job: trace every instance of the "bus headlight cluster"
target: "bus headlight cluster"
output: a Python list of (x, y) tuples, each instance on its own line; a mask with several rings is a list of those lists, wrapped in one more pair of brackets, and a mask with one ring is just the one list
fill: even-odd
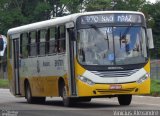
[(83, 76), (79, 76), (78, 78), (80, 78), (78, 79), (85, 83), (89, 85), (94, 85), (95, 83), (89, 79)]
[(143, 82), (150, 76), (149, 73), (146, 73), (146, 74), (142, 76), (142, 77), (137, 80), (137, 84), (138, 82), (139, 84)]

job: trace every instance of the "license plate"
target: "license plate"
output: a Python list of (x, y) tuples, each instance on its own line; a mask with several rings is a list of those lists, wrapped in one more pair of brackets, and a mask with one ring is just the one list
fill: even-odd
[(110, 85), (110, 88), (108, 89), (115, 90), (122, 89), (122, 85)]

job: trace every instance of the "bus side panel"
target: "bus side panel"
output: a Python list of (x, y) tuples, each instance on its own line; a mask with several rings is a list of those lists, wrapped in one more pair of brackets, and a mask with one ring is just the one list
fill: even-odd
[(57, 92), (58, 88), (58, 83), (57, 85), (58, 81), (58, 77), (50, 76), (52, 77), (33, 77), (29, 78), (30, 80), (30, 82), (32, 90), (32, 95), (35, 96), (45, 96), (43, 97), (48, 96), (58, 96), (58, 90)]
[(10, 91), (13, 95), (14, 94), (13, 91), (14, 90), (13, 86), (14, 88), (13, 83), (14, 85), (13, 80), (13, 73), (12, 64), (11, 61), (13, 60), (10, 60), (10, 55), (11, 53), (9, 52), (13, 52), (10, 50), (13, 50), (9, 47), (12, 47), (11, 43), (12, 45), (10, 38), (10, 36), (7, 36), (8, 45), (7, 46), (7, 74), (9, 82), (9, 85)]
[(9, 87), (12, 94), (14, 94), (14, 89), (16, 88), (14, 88), (13, 75), (13, 71), (12, 66), (10, 60), (8, 60), (7, 62), (7, 66), (8, 70), (7, 68), (8, 73)]
[(66, 71), (67, 70), (64, 61), (65, 63), (65, 56), (64, 54), (62, 55), (57, 55), (41, 57), (38, 57), (23, 59), (21, 61), (20, 75), (21, 81), (21, 85), (23, 89), (22, 92), (24, 96), (25, 90), (24, 91), (25, 87), (25, 80), (26, 78), (29, 82), (31, 89), (32, 95), (35, 96), (55, 96), (59, 96), (58, 85), (59, 78), (64, 78), (64, 80), (67, 80)]

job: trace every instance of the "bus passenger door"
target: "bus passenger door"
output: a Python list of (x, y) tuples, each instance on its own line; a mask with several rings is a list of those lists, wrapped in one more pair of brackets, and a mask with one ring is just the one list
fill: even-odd
[(67, 46), (68, 61), (68, 73), (69, 79), (68, 77), (69, 83), (69, 87), (71, 96), (77, 96), (76, 86), (75, 71), (74, 56), (75, 58), (75, 40), (72, 38), (74, 38), (73, 35), (74, 24), (75, 23), (71, 22), (66, 24), (67, 32), (67, 38), (68, 36), (67, 40), (67, 44), (66, 48)]
[(19, 71), (19, 39), (17, 38), (15, 39), (13, 39), (13, 73), (14, 71), (13, 76), (14, 76), (13, 79), (14, 84), (13, 87), (14, 85), (14, 90), (13, 90), (15, 95), (20, 95), (20, 86)]

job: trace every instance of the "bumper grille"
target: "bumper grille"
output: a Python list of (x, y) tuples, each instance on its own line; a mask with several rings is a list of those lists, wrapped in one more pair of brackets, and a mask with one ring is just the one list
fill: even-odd
[(115, 90), (101, 89), (96, 89), (97, 92), (101, 94), (109, 94), (114, 93), (112, 94), (123, 93), (127, 93), (131, 92), (135, 90), (135, 88), (130, 88), (126, 89)]
[(135, 69), (133, 70), (118, 71), (91, 71), (92, 73), (98, 76), (106, 78), (109, 77), (123, 77), (130, 76), (138, 71), (140, 69)]

